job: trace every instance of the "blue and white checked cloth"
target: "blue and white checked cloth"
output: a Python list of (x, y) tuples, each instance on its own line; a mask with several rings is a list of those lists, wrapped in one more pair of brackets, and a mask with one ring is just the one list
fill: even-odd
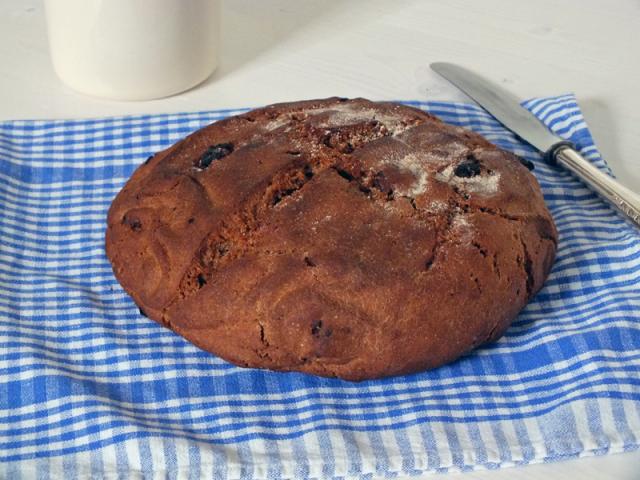
[[(303, 375), (240, 369), (202, 351), (143, 316), (115, 281), (103, 250), (106, 213), (111, 201), (140, 162), (201, 126), (240, 110), (71, 121), (12, 121), (0, 123), (0, 478), (222, 478), (265, 479), (354, 477), (492, 468), (637, 449), (640, 442), (640, 235), (570, 175), (544, 165), (537, 153), (517, 140), (477, 106), (437, 102), (406, 102), (435, 113), (448, 122), (474, 129), (494, 142), (534, 162), (536, 174), (560, 232), (559, 254), (548, 282), (499, 342), (478, 350), (451, 365), (426, 373), (358, 384)], [(584, 156), (606, 171), (573, 96), (529, 100), (525, 105), (557, 133), (576, 142)]]

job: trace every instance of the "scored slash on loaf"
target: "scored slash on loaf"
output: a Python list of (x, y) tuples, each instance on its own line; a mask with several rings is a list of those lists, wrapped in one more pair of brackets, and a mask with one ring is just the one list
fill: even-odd
[(499, 338), (532, 296), (541, 288), (555, 257), (557, 233), (534, 176), (517, 156), (496, 147), (474, 132), (451, 126), (422, 111), (398, 104), (332, 98), (274, 105), (223, 120), (198, 131), (141, 165), (114, 201), (109, 212), (106, 246), (116, 277), (145, 314), (200, 347), (240, 366), (297, 371), (352, 380), (372, 379), (433, 368), (453, 360), (477, 346)]

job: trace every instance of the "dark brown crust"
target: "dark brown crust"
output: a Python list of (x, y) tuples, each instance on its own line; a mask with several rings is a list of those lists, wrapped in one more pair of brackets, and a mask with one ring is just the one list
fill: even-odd
[(109, 212), (106, 246), (116, 277), (145, 314), (203, 348), (241, 366), (300, 371), (356, 381), (418, 371), (446, 364), (478, 345), (499, 338), (528, 300), (541, 288), (555, 257), (557, 232), (535, 179), (514, 155), (498, 149), (477, 134), (445, 124), (422, 111), (397, 104), (334, 98), (269, 106), (212, 124), (150, 159), (138, 169), (114, 201)]

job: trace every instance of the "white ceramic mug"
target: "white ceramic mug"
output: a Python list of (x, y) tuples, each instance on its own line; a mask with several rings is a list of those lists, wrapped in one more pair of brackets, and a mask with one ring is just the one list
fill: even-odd
[(45, 6), (52, 63), (59, 77), (72, 88), (86, 94), (114, 99), (131, 100), (143, 100), (164, 97), (189, 89), (208, 78), (217, 66), (220, 19), (219, 0), (45, 0)]

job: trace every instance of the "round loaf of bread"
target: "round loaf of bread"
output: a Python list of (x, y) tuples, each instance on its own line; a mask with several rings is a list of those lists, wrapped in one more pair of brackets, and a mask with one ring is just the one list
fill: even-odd
[(351, 380), (362, 380), (415, 372), (440, 366), (484, 343), (496, 340), (543, 284), (556, 254), (557, 233), (537, 182), (524, 161), (463, 128), (450, 126), (423, 111), (398, 104), (332, 98), (268, 106), (217, 122), (198, 131), (143, 163), (111, 204), (105, 247), (117, 278), (144, 314), (204, 349), (240, 366), (302, 372)]

